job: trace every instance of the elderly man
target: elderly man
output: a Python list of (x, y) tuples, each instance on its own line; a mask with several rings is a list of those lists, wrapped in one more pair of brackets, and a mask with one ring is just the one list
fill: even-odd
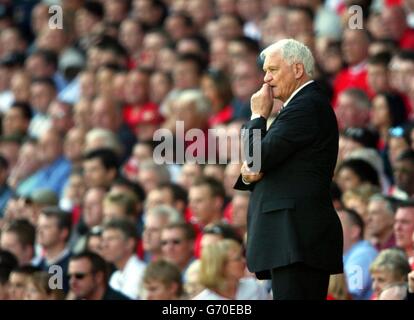
[[(234, 188), (252, 191), (249, 206), (247, 249), (247, 264), (250, 271), (255, 272), (257, 277), (263, 279), (272, 279), (273, 299), (326, 299), (329, 275), (342, 272), (342, 231), (340, 221), (334, 209), (330, 195), (330, 184), (336, 162), (338, 150), (338, 130), (335, 116), (327, 98), (323, 96), (317, 84), (311, 80), (314, 69), (314, 60), (310, 51), (306, 46), (295, 40), (285, 38), (266, 48), (261, 55), (264, 60), (265, 82), (259, 91), (252, 96), (251, 101), (252, 118), (245, 126), (245, 137), (248, 143), (244, 149), (248, 160), (254, 142), (257, 146), (256, 132), (260, 132), (260, 151), (253, 155), (253, 160), (242, 165), (241, 174)], [(266, 121), (272, 111), (273, 99), (278, 99), (283, 102), (283, 106), (276, 119), (266, 131)], [(260, 172), (253, 172), (260, 165)]]

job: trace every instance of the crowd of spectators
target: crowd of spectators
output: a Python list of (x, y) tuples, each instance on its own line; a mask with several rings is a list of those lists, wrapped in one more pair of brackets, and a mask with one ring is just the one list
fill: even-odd
[[(164, 299), (271, 299), (272, 294), (269, 283), (257, 280), (246, 268), (244, 253), (249, 193), (232, 189), (240, 173), (240, 133), (243, 123), (250, 119), (250, 96), (262, 86), (264, 76), (259, 55), (262, 49), (280, 39), (294, 38), (306, 44), (312, 51), (316, 64), (315, 80), (326, 92), (336, 113), (340, 132), (338, 162), (330, 191), (344, 230), (344, 274), (331, 276), (328, 299), (410, 299), (414, 293), (414, 222), (414, 0), (58, 0), (26, 1), (2, 0), (0, 8), (0, 299)], [(157, 150), (166, 140), (154, 139), (161, 132), (169, 132), (172, 138), (164, 155)], [(276, 100), (268, 125), (276, 118), (281, 102)], [(355, 4), (362, 10), (349, 10)]]

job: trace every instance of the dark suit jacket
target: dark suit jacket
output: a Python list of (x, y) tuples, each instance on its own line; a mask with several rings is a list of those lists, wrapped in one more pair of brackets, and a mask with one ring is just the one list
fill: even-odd
[[(342, 257), (343, 243), (342, 228), (330, 196), (330, 185), (337, 158), (338, 148), (338, 131), (336, 118), (328, 100), (315, 83), (311, 83), (300, 90), (280, 113), (267, 131), (266, 120), (262, 117), (247, 122), (245, 129), (259, 129), (261, 133), (261, 171), (265, 175), (258, 182), (247, 185), (243, 183), (240, 176), (235, 186), (236, 189), (251, 190), (251, 194), (248, 213), (247, 264), (250, 271), (255, 272), (258, 278), (270, 278), (270, 269), (288, 265), (298, 262), (303, 262), (309, 266), (325, 270), (333, 274), (342, 272)], [(248, 130), (249, 145), (252, 151), (252, 130)]]

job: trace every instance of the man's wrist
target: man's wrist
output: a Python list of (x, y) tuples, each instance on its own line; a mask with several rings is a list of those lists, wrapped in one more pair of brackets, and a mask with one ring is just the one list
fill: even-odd
[(250, 121), (251, 120), (253, 120), (261, 117), (266, 118), (264, 117), (260, 114), (256, 113), (252, 113)]

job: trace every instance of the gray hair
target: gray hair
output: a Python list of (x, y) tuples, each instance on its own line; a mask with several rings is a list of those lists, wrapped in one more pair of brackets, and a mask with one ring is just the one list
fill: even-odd
[(407, 275), (411, 270), (411, 268), (406, 255), (405, 252), (400, 249), (394, 248), (382, 250), (372, 263), (370, 266), (370, 271), (371, 273), (379, 271), (387, 271), (391, 273), (395, 281), (402, 280), (407, 282)]
[(145, 215), (147, 217), (151, 215), (158, 217), (165, 218), (167, 221), (166, 225), (167, 224), (177, 223), (184, 222), (184, 218), (183, 218), (182, 214), (172, 207), (167, 205), (158, 205), (148, 210)]
[(112, 150), (118, 154), (122, 152), (122, 147), (116, 135), (111, 131), (107, 129), (101, 128), (94, 128), (87, 133), (85, 137), (85, 143), (86, 147), (92, 145), (95, 147), (108, 148)]
[(310, 50), (307, 46), (300, 42), (296, 40), (292, 39), (282, 39), (264, 49), (260, 54), (260, 58), (264, 60), (268, 56), (276, 53), (280, 51), (284, 60), (290, 65), (294, 63), (302, 63), (304, 67), (305, 71), (308, 76), (312, 77), (314, 73), (315, 63), (313, 56)]
[(355, 88), (350, 88), (345, 90), (340, 94), (345, 95), (347, 95), (352, 98), (353, 98), (355, 103), (358, 108), (362, 110), (366, 110), (370, 109), (371, 105), (371, 103), (368, 96), (363, 90)]
[(159, 165), (155, 163), (152, 159), (150, 159), (143, 161), (140, 165), (140, 171), (151, 171), (155, 172), (159, 180), (158, 183), (163, 183), (170, 182), (170, 173), (168, 169), (165, 165)]
[(395, 212), (395, 210), (393, 206), (392, 201), (384, 195), (380, 193), (377, 193), (370, 197), (369, 201), (371, 202), (380, 201), (385, 203), (385, 207), (387, 211), (387, 213), (391, 215), (392, 216), (394, 216)]
[(211, 111), (210, 105), (208, 101), (204, 96), (201, 90), (197, 89), (187, 89), (180, 92), (180, 93), (176, 100), (176, 103), (194, 103), (196, 107), (197, 113), (202, 114), (207, 114)]

